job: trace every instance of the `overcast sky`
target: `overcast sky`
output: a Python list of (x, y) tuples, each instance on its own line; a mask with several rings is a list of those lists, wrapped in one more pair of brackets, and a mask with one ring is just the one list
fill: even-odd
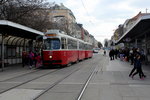
[(105, 38), (110, 39), (113, 34), (114, 30), (118, 27), (119, 24), (123, 24), (124, 23), (126, 19), (131, 18), (138, 14), (140, 11), (144, 13), (146, 12), (146, 8), (148, 9), (147, 12), (150, 12), (150, 0), (53, 0), (55, 1), (49, 0), (50, 2), (54, 2), (57, 4), (63, 3), (63, 4), (73, 12), (76, 18), (77, 23), (79, 23), (83, 24), (83, 27), (99, 41), (102, 43), (103, 43)]

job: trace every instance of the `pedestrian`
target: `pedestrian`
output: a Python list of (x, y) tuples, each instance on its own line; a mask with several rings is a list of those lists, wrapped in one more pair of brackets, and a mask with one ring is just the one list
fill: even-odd
[(110, 60), (112, 60), (112, 50), (110, 50), (109, 53)]
[(129, 56), (131, 61), (131, 65), (133, 65), (134, 57), (133, 50), (131, 48)]
[(145, 60), (145, 53), (143, 49), (141, 49), (141, 58), (144, 63)]
[[(132, 75), (132, 78), (137, 74), (139, 73), (139, 77), (140, 77), (140, 79), (142, 79), (143, 81), (144, 77), (146, 77), (144, 74), (142, 70), (141, 55), (137, 54), (134, 60), (134, 67), (129, 75), (130, 77)], [(133, 73), (136, 68), (136, 72), (135, 73)], [(133, 73), (133, 74), (132, 74)]]
[(38, 54), (38, 51), (36, 49), (34, 53), (33, 63), (36, 68), (37, 59), (36, 58)]
[(115, 58), (116, 60), (118, 56), (118, 52), (119, 52), (116, 48), (114, 51)]
[(123, 61), (124, 57), (124, 54), (122, 50), (121, 49), (119, 54), (121, 54), (119, 56), (121, 61)]
[(104, 50), (104, 56), (106, 56), (106, 50)]
[(114, 60), (115, 52), (113, 48), (112, 51), (112, 60)]
[(36, 66), (34, 67), (38, 68), (43, 65), (42, 64), (40, 53), (38, 53), (35, 59), (36, 59)]
[(35, 54), (31, 51), (30, 50), (28, 57), (29, 55), (29, 68), (31, 69), (33, 65), (34, 55)]
[(129, 75), (129, 77), (131, 77), (134, 71), (137, 69), (136, 64), (136, 57), (137, 56), (133, 57), (134, 66)]
[(124, 50), (125, 58), (124, 56), (126, 62), (127, 60), (129, 63), (129, 52), (130, 52), (129, 48), (125, 48), (125, 52)]
[(110, 60), (114, 60), (114, 50), (112, 50), (114, 49), (110, 50), (109, 54)]
[(24, 67), (27, 63), (27, 53), (28, 52), (24, 51), (22, 53), (22, 67)]

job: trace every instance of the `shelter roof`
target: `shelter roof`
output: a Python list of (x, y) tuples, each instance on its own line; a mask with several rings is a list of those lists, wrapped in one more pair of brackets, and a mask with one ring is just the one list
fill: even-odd
[(28, 27), (24, 26), (20, 24), (15, 23), (10, 21), (4, 20), (0, 20), (0, 34), (2, 34), (14, 36), (25, 38), (34, 39), (36, 39), (37, 36), (43, 36), (44, 34), (44, 33)]
[[(141, 16), (129, 30), (125, 32), (117, 42), (118, 43), (123, 42), (124, 39), (131, 38), (131, 39), (135, 38), (139, 36), (141, 36), (149, 32), (150, 32), (150, 16), (148, 13), (147, 15)], [(150, 36), (150, 34), (147, 35)]]

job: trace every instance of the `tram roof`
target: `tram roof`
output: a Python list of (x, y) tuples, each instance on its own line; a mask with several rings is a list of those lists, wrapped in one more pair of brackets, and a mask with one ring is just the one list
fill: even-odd
[(71, 35), (64, 34), (64, 32), (56, 29), (51, 29), (53, 30), (49, 30), (44, 34), (57, 34), (62, 37), (64, 37), (78, 41), (86, 44), (93, 45), (91, 43), (87, 42), (84, 41), (75, 37), (69, 36)]
[[(145, 36), (143, 35), (149, 32), (150, 32), (150, 15), (144, 15), (146, 16), (141, 16), (131, 28), (125, 33), (123, 35), (118, 41), (117, 43), (119, 43), (123, 42), (124, 39), (129, 38), (133, 39), (137, 38), (141, 36)], [(149, 36), (150, 36), (150, 34), (146, 34)]]
[(22, 37), (23, 38), (36, 39), (37, 36), (43, 36), (44, 34), (44, 33), (28, 27), (24, 26), (20, 24), (15, 23), (10, 21), (4, 20), (0, 20), (0, 34), (7, 34), (8, 35)]

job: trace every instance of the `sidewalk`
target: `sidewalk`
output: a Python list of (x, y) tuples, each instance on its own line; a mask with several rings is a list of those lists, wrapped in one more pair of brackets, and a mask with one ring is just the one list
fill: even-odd
[[(130, 72), (134, 66), (135, 65), (131, 65), (130, 62), (125, 61), (121, 61), (119, 58), (114, 60), (109, 61), (109, 65), (107, 66), (107, 70), (110, 71), (128, 71), (130, 74)], [(150, 65), (148, 65), (142, 64), (142, 68), (145, 74), (149, 74), (150, 70)]]
[(109, 60), (108, 56), (105, 58), (108, 60), (106, 60), (108, 64), (107, 64), (106, 68), (103, 68), (106, 70), (100, 71), (95, 75), (93, 77), (89, 85), (88, 86), (86, 91), (84, 95), (84, 99), (82, 100), (150, 100), (150, 67), (148, 66), (143, 66), (143, 70), (147, 77), (143, 80), (139, 79), (139, 75), (136, 75), (133, 79), (128, 76), (133, 67), (129, 62), (120, 61), (119, 59), (117, 60)]
[[(147, 77), (143, 80), (142, 81), (139, 77), (139, 74), (135, 75), (134, 78), (135, 79), (133, 79), (128, 76), (130, 72), (134, 66), (129, 64), (131, 63), (130, 62), (122, 61), (118, 60), (120, 59), (115, 60), (117, 59), (110, 61), (109, 60), (109, 65), (107, 66), (106, 71), (110, 71), (114, 72), (114, 74), (117, 80), (115, 80), (115, 82), (118, 81), (122, 81), (120, 80), (125, 81), (127, 81), (125, 82), (129, 84), (127, 85), (134, 85), (132, 84), (137, 85), (150, 85), (150, 67), (147, 65), (148, 66), (142, 65), (142, 68), (144, 73)], [(117, 77), (121, 76), (120, 77), (120, 78)], [(118, 76), (117, 74), (118, 72)]]

